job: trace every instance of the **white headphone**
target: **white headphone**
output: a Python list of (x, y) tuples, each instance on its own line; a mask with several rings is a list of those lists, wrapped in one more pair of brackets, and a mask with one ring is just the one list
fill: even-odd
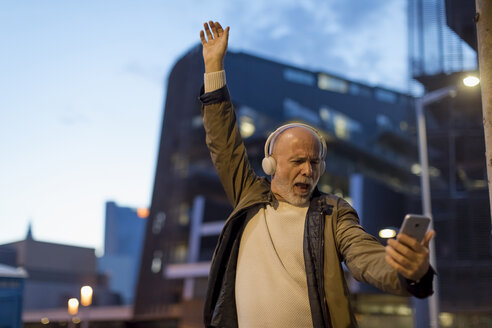
[(300, 123), (291, 123), (279, 127), (266, 139), (264, 150), (265, 156), (262, 162), (262, 167), (264, 171), (267, 175), (273, 175), (276, 170), (276, 161), (271, 155), (273, 151), (273, 146), (277, 137), (283, 132), (288, 129), (296, 127), (301, 127), (307, 129), (315, 134), (321, 146), (321, 154), (320, 171), (320, 175), (324, 174), (325, 166), (325, 159), (327, 151), (326, 143), (323, 137), (318, 130), (306, 124)]

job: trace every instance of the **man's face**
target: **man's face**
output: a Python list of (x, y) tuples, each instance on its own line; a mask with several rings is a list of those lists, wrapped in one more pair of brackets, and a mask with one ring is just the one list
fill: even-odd
[(276, 161), (276, 170), (272, 178), (271, 189), (278, 200), (285, 201), (293, 205), (299, 206), (307, 204), (320, 176), (320, 169), (321, 157), (320, 144), (314, 133), (305, 128), (299, 127), (295, 127), (287, 130), (278, 136), (275, 142), (272, 155)]

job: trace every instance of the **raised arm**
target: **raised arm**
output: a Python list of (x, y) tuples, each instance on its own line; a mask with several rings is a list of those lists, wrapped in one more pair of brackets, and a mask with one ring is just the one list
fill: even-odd
[(225, 83), (224, 64), (224, 58), (227, 50), (229, 27), (224, 30), (219, 23), (210, 21), (204, 24), (204, 31), (199, 32), (203, 48), (203, 55), (205, 66), (205, 94), (201, 95), (203, 121), (206, 134), (206, 143), (226, 194), (234, 208), (258, 179), (252, 169), (248, 160), (245, 147), (237, 125), (235, 113)]
[(210, 73), (220, 71), (224, 69), (223, 61), (227, 51), (229, 32), (229, 26), (224, 30), (219, 22), (208, 21), (210, 22), (204, 24), (205, 33), (202, 29), (200, 32), (200, 37), (203, 48), (203, 56), (205, 67), (205, 73)]

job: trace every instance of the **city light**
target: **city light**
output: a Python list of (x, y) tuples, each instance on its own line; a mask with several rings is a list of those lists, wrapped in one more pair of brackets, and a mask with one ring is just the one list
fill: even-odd
[(149, 209), (145, 208), (138, 208), (137, 211), (137, 215), (138, 217), (143, 219), (148, 217), (150, 213)]
[(70, 298), (68, 301), (68, 311), (70, 315), (76, 315), (78, 312), (79, 301), (75, 298)]
[(411, 167), (411, 172), (416, 175), (420, 175), (421, 173), (421, 165), (417, 163), (414, 163)]
[(84, 306), (90, 306), (92, 302), (93, 289), (89, 286), (83, 286), (81, 289), (81, 305)]
[(480, 83), (480, 79), (478, 77), (470, 75), (470, 76), (465, 77), (463, 80), (463, 84), (468, 87), (473, 87), (479, 84)]
[(44, 325), (46, 325), (50, 323), (49, 319), (47, 317), (43, 317), (41, 320), (41, 323)]
[(384, 228), (379, 231), (379, 237), (386, 239), (393, 238), (396, 236), (396, 229), (392, 228)]
[(242, 116), (240, 119), (240, 131), (241, 135), (243, 138), (247, 138), (251, 136), (255, 131), (255, 126), (252, 119), (246, 116)]

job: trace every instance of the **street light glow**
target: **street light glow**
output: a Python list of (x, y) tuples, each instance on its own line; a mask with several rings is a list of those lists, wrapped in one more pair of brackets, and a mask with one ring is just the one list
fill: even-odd
[(70, 298), (68, 301), (68, 310), (69, 314), (74, 315), (76, 315), (78, 311), (79, 301), (75, 298)]
[(479, 84), (480, 80), (478, 77), (470, 75), (470, 76), (465, 77), (463, 80), (463, 84), (468, 87), (473, 87)]
[(89, 286), (83, 286), (81, 289), (81, 305), (83, 306), (87, 306), (91, 305), (92, 301), (93, 289)]
[(392, 228), (386, 228), (379, 231), (379, 237), (387, 239), (392, 238), (396, 236), (396, 230)]

